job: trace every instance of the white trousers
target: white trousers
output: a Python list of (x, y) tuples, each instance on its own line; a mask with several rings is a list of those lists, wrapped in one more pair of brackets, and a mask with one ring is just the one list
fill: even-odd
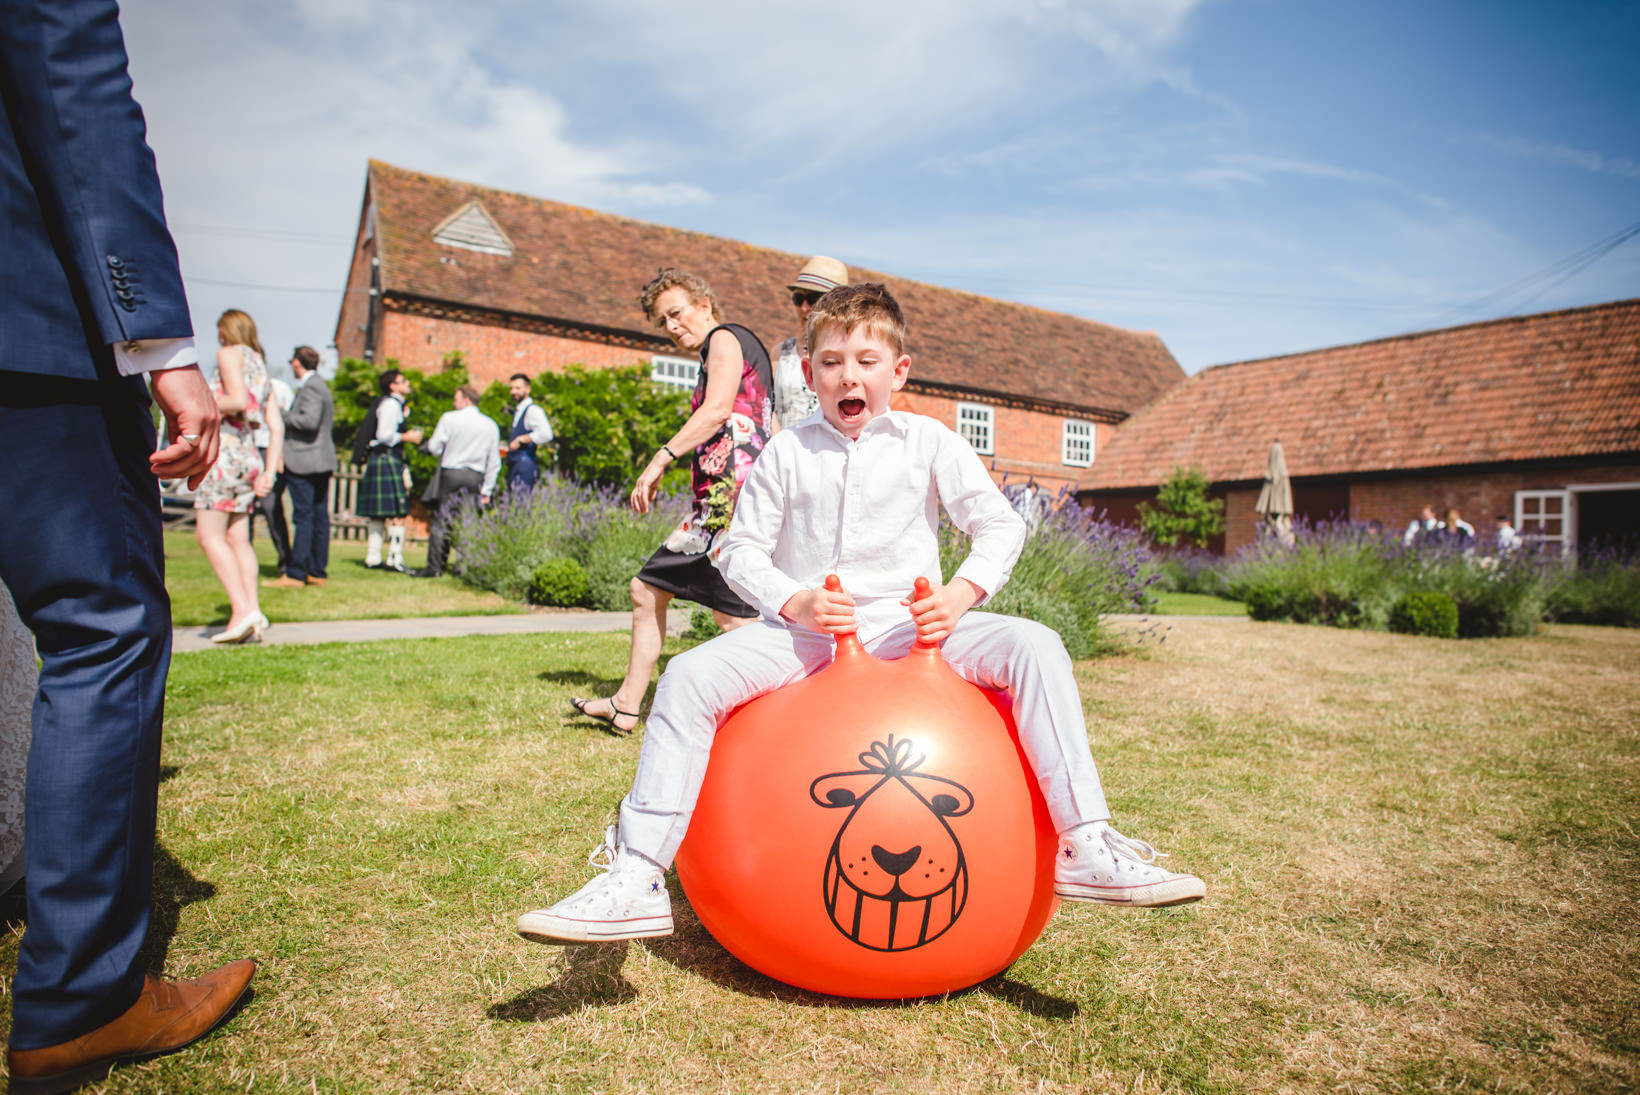
[[(669, 868), (686, 831), (703, 782), (715, 733), (721, 722), (739, 705), (830, 665), (834, 644), (832, 637), (758, 621), (736, 628), (672, 659), (660, 681), (648, 720), (633, 788), (620, 807), (619, 840), (628, 848)], [(1021, 743), (1058, 832), (1110, 817), (1097, 768), (1090, 753), (1081, 701), (1070, 660), (1056, 632), (1033, 621), (985, 612), (966, 613), (941, 648), (947, 663), (965, 680), (1010, 694)], [(864, 644), (869, 652), (886, 660), (906, 655), (916, 636), (910, 622)]]

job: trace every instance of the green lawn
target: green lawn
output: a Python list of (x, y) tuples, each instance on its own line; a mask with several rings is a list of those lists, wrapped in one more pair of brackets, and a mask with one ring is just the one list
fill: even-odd
[[(259, 591), (263, 611), (274, 621), (394, 618), (416, 616), (485, 615), (525, 612), (527, 608), (447, 576), (436, 579), (411, 579), (397, 573), (367, 569), (363, 564), (366, 543), (361, 540), (332, 541), (328, 584), (296, 590), (264, 588)], [(200, 626), (228, 622), (228, 599), (190, 531), (165, 533), (167, 586), (171, 594), (173, 624), (180, 626)], [(260, 524), (255, 542), (264, 578), (276, 578), (275, 553)], [(410, 543), (406, 549), (406, 565), (412, 569), (425, 565), (426, 543)]]
[(1202, 594), (1171, 592), (1158, 593), (1158, 602), (1154, 612), (1159, 615), (1202, 615), (1246, 617), (1246, 609), (1242, 602)]
[[(1640, 631), (1555, 626), (1534, 639), (1458, 642), (1290, 625), (1181, 620), (1166, 639), (1076, 667), (1116, 822), (1208, 881), (1208, 900), (1171, 912), (1066, 906), (1011, 970), (974, 990), (906, 1004), (866, 1004), (802, 994), (747, 970), (703, 932), (674, 887), (679, 934), (643, 943), (552, 949), (523, 942), (511, 930), (516, 914), (573, 890), (591, 875), (585, 859), (629, 783), (641, 743), (567, 714), (568, 696), (608, 694), (625, 664), (626, 635), (542, 635), (236, 649), (177, 655), (171, 675), (151, 962), (184, 976), (241, 955), (261, 961), (254, 999), (223, 1030), (186, 1053), (116, 1070), (108, 1092), (1086, 1092), (1620, 1092), (1640, 1087), (1640, 718)], [(20, 924), (14, 907), (0, 941), (0, 973), (14, 964)]]

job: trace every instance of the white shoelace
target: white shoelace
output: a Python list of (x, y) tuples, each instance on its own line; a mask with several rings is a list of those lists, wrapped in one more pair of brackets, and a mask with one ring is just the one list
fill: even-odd
[(589, 865), (599, 870), (607, 872), (613, 868), (619, 855), (618, 835), (616, 826), (611, 825), (606, 831), (604, 841), (589, 855), (588, 860)]
[(1154, 847), (1146, 842), (1127, 837), (1108, 825), (1104, 827), (1103, 838), (1113, 854), (1133, 859), (1145, 864), (1153, 864), (1157, 859), (1168, 858), (1168, 854), (1157, 851)]

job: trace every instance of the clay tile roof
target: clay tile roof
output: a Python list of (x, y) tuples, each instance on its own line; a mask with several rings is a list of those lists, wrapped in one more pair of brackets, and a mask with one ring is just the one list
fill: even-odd
[[(795, 316), (785, 286), (809, 258), (407, 170), (372, 160), (369, 169), (384, 293), (412, 296), (653, 337), (636, 300), (642, 284), (662, 266), (678, 266), (699, 274), (711, 284), (728, 318), (752, 328), (771, 347), (796, 330)], [(851, 280), (887, 282), (908, 314), (913, 380), (1062, 403), (1093, 410), (1131, 414), (1184, 376), (1158, 335), (1124, 330), (1080, 318), (901, 279), (851, 266)], [(516, 250), (509, 256), (438, 245), (432, 238), (434, 230), (475, 199)]]
[(1263, 479), (1270, 442), (1280, 440), (1294, 477), (1568, 457), (1640, 453), (1640, 299), (1474, 324), (1208, 369), (1183, 382), (1115, 429), (1080, 485), (1086, 490), (1155, 486), (1174, 466), (1196, 464), (1215, 482)]

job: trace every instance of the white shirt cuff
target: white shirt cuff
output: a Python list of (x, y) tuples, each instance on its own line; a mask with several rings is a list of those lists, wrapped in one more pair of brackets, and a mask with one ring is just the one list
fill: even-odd
[(194, 337), (172, 339), (151, 339), (113, 344), (118, 372), (124, 376), (128, 376), (197, 365), (199, 360)]

